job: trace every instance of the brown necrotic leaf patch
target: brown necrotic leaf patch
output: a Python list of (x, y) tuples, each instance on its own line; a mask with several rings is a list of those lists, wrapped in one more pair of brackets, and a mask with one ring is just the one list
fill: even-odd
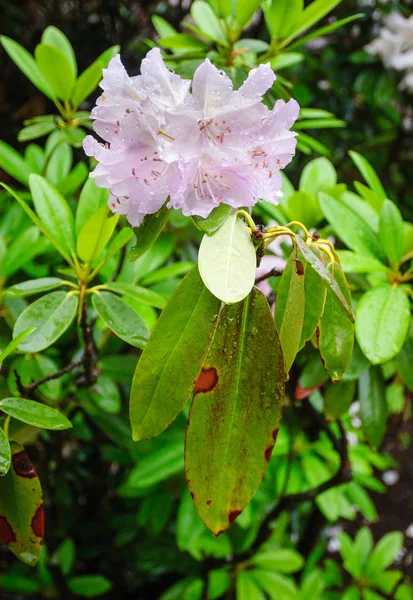
[(194, 393), (197, 394), (199, 393), (212, 391), (216, 386), (218, 382), (218, 374), (215, 366), (207, 369), (202, 369), (202, 370), (196, 381)]
[(13, 466), (14, 470), (18, 476), (26, 478), (32, 478), (37, 477), (36, 471), (27, 454), (25, 450), (23, 450), (13, 455)]
[(42, 503), (37, 509), (35, 514), (31, 522), (31, 524), (33, 531), (37, 537), (42, 538), (44, 537), (44, 507)]
[(302, 276), (304, 275), (304, 267), (302, 263), (299, 259), (294, 259), (295, 263), (295, 268), (297, 275)]
[(234, 509), (230, 511), (228, 515), (230, 525), (242, 512), (242, 510), (238, 509)]

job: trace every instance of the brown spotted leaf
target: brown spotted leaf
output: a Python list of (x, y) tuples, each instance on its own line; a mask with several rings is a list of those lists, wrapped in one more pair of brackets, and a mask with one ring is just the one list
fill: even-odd
[(279, 429), (284, 392), (285, 371), (280, 341), (268, 303), (260, 291), (255, 288), (242, 302), (224, 307), (220, 314), (216, 332), (202, 370), (197, 380), (187, 428), (185, 457), (187, 481), (199, 514), (208, 528), (216, 535), (224, 531), (249, 503), (265, 472)]
[(1, 479), (0, 508), (0, 539), (6, 543), (11, 551), (23, 562), (32, 566), (38, 562), (41, 552), (44, 533), (44, 513), (42, 492), (40, 482), (35, 469), (22, 445), (12, 441), (11, 445), (12, 457), (11, 467), (7, 474)]

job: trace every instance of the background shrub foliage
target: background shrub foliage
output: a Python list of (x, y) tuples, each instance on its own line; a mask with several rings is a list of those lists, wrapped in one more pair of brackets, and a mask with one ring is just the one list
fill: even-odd
[[(413, 598), (408, 569), (408, 540), (401, 531), (389, 531), (374, 542), (370, 526), (377, 520), (376, 493), (387, 493), (381, 475), (398, 473), (397, 450), (411, 443), (406, 431), (413, 388), (411, 318), (413, 231), (407, 162), (409, 155), (408, 101), (397, 88), (397, 77), (364, 52), (379, 11), (333, 0), (255, 1), (195, 0), (188, 12), (159, 3), (151, 7), (155, 41), (133, 39), (124, 49), (135, 70), (140, 53), (157, 44), (164, 50), (168, 66), (188, 78), (206, 56), (229, 74), (238, 88), (251, 68), (269, 60), (278, 78), (265, 100), (270, 108), (278, 98), (295, 97), (301, 105), (298, 130), (298, 153), (284, 178), (283, 197), (277, 207), (262, 200), (253, 209), (254, 222), (269, 227), (298, 221), (336, 243), (325, 261), (315, 243), (307, 247), (293, 224), (294, 248), (282, 239), (275, 252), (288, 261), (282, 271), (275, 267), (260, 278), (269, 283), (268, 300), (276, 303), (275, 316), (289, 377), (286, 387), (282, 425), (263, 480), (253, 498), (229, 529), (216, 538), (200, 520), (184, 478), (184, 441), (189, 409), (187, 403), (169, 429), (148, 441), (133, 442), (127, 400), (144, 393), (148, 382), (139, 358), (159, 317), (163, 315), (146, 360), (156, 366), (157, 351), (169, 352), (199, 281), (195, 265), (202, 236), (222, 223), (220, 214), (206, 223), (165, 209), (135, 232), (107, 208), (108, 191), (96, 187), (80, 145), (90, 124), (89, 111), (103, 69), (120, 46), (79, 57), (85, 68), (81, 73), (70, 41), (56, 26), (46, 27), (32, 55), (11, 37), (0, 38), (6, 54), (48, 101), (49, 114), (27, 117), (15, 140), (0, 141), (0, 166), (4, 174), (0, 205), (0, 534), (20, 562), (2, 546), (0, 586), (7, 598), (93, 596), (176, 599), (341, 599)], [(188, 373), (197, 368), (190, 337), (207, 335), (208, 323), (194, 320), (187, 328), (188, 339), (176, 347), (179, 358), (159, 383), (165, 390), (178, 369)], [(257, 361), (245, 372), (252, 388), (256, 373), (266, 369), (265, 313), (258, 313)], [(114, 19), (118, 25), (133, 21), (134, 11), (122, 5)], [(199, 474), (205, 467), (205, 445), (187, 469)], [(253, 455), (238, 465), (240, 472), (255, 468)], [(138, 419), (132, 410), (132, 428), (139, 439)], [(214, 467), (226, 490), (219, 457)], [(10, 35), (19, 18), (10, 10)], [(302, 262), (305, 276), (299, 276), (293, 260)], [(160, 393), (156, 409), (167, 419)], [(182, 406), (189, 391), (179, 388)], [(235, 318), (231, 340), (239, 335)], [(334, 255), (333, 274), (326, 268)], [(43, 543), (43, 504), (46, 529)]]

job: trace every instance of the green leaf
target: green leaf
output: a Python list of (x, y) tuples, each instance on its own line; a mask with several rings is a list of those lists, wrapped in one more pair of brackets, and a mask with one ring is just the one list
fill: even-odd
[(105, 375), (100, 375), (97, 381), (91, 389), (91, 396), (100, 409), (110, 414), (118, 414), (121, 409), (121, 399), (118, 387), (112, 378)]
[(362, 296), (357, 306), (356, 332), (357, 340), (363, 352), (372, 364), (380, 364), (386, 362), (396, 356), (401, 349), (406, 338), (410, 322), (410, 303), (404, 290), (389, 283), (384, 283), (370, 290)]
[[(403, 577), (403, 573), (399, 571), (386, 571), (375, 574), (374, 579), (371, 585), (379, 589), (385, 593), (390, 595), (394, 590), (397, 584)], [(413, 591), (411, 588), (411, 594)]]
[(18, 181), (24, 185), (28, 185), (29, 176), (33, 170), (30, 166), (15, 149), (10, 146), (5, 142), (0, 140), (0, 168), (16, 179)]
[(198, 216), (193, 216), (193, 220), (197, 228), (206, 234), (211, 235), (217, 231), (224, 223), (232, 212), (232, 207), (226, 204), (222, 203), (217, 207), (213, 209), (213, 210), (207, 218), (203, 218)]
[(176, 35), (178, 33), (176, 29), (166, 20), (158, 15), (152, 15), (151, 19), (154, 27), (157, 33), (160, 37), (164, 37)]
[(322, 19), (327, 14), (341, 2), (341, 0), (313, 0), (302, 12), (298, 21), (295, 23), (294, 30), (285, 41), (284, 45), (288, 44), (300, 34)]
[(99, 258), (102, 252), (109, 242), (117, 225), (119, 219), (118, 215), (108, 217), (109, 208), (105, 204), (94, 214), (90, 218), (83, 226), (77, 237), (77, 254), (84, 262), (92, 264), (95, 259)]
[(389, 533), (388, 533), (380, 539), (370, 556), (367, 562), (366, 572), (369, 577), (373, 578), (392, 564), (395, 560), (403, 547), (403, 533), (399, 531), (394, 531)]
[(18, 141), (23, 142), (39, 138), (57, 129), (57, 125), (53, 122), (42, 122), (30, 125), (20, 130), (17, 136)]
[(251, 564), (256, 565), (258, 568), (273, 571), (273, 570), (282, 573), (293, 573), (302, 569), (304, 565), (304, 559), (297, 551), (286, 548), (275, 548), (273, 549), (263, 550), (254, 555), (251, 560)]
[(234, 18), (240, 29), (243, 29), (249, 22), (261, 4), (261, 0), (236, 0), (233, 3), (233, 7), (235, 4)]
[(348, 316), (347, 318), (352, 322), (354, 322), (354, 314), (352, 309), (335, 279), (328, 270), (323, 263), (318, 257), (304, 241), (303, 239), (296, 235), (295, 241), (305, 260), (309, 265), (323, 281), (328, 290), (331, 290), (339, 304)]
[(259, 586), (258, 582), (251, 576), (251, 571), (241, 570), (238, 575), (236, 579), (236, 596), (237, 600), (265, 600), (266, 596)]
[(394, 597), (395, 599), (396, 600), (413, 600), (413, 590), (411, 586), (407, 584), (401, 584), (397, 589)]
[(275, 572), (267, 571), (260, 569), (255, 569), (248, 572), (259, 587), (267, 593), (272, 600), (278, 600), (280, 597), (284, 600), (297, 600), (298, 592), (295, 584), (292, 578), (280, 574)]
[(337, 383), (331, 383), (327, 388), (324, 394), (324, 409), (326, 416), (332, 419), (338, 418), (343, 414), (347, 412), (354, 398), (355, 388), (355, 381), (340, 381)]
[(19, 344), (18, 349), (23, 352), (38, 352), (52, 345), (66, 331), (73, 321), (76, 315), (78, 303), (78, 296), (72, 293), (68, 293), (61, 291), (56, 291), (40, 298), (31, 304), (21, 313), (16, 322), (14, 327), (13, 336), (15, 338), (24, 330), (33, 325), (37, 329), (27, 337), (24, 341)]
[(113, 587), (111, 582), (103, 576), (99, 575), (83, 575), (85, 576), (72, 577), (67, 580), (67, 585), (72, 593), (78, 596), (91, 598), (103, 595), (110, 591)]
[[(339, 380), (349, 365), (352, 357), (354, 342), (354, 326), (343, 312), (336, 300), (335, 296), (331, 290), (327, 290), (325, 305), (319, 328), (319, 349), (325, 368), (334, 382)], [(348, 284), (342, 271), (337, 262), (334, 267), (334, 277), (342, 292), (349, 306), (351, 306), (351, 296)]]
[[(326, 296), (327, 291), (323, 281), (306, 261), (304, 269), (304, 288), (305, 298), (304, 319), (299, 347), (300, 349), (311, 339), (315, 332), (324, 311)], [(313, 247), (314, 253), (320, 257), (320, 251), (315, 247)]]
[(145, 489), (169, 478), (178, 473), (182, 472), (184, 467), (184, 451), (182, 441), (178, 443), (169, 443), (150, 455), (142, 459), (136, 467), (131, 472), (126, 483), (129, 488), (141, 489)]
[(66, 197), (70, 196), (75, 195), (80, 187), (84, 183), (87, 178), (89, 174), (86, 164), (82, 162), (78, 162), (69, 174), (65, 177), (59, 180), (56, 187), (61, 194)]
[(321, 598), (325, 587), (326, 587), (326, 577), (324, 571), (318, 568), (313, 567), (311, 571), (305, 574), (300, 592), (299, 599), (297, 600), (317, 599)]
[(76, 550), (74, 542), (71, 538), (67, 538), (60, 544), (52, 558), (53, 562), (56, 560), (60, 567), (62, 572), (65, 576), (68, 576), (72, 569), (75, 563), (76, 555)]
[(35, 594), (40, 592), (40, 584), (32, 578), (9, 572), (11, 573), (5, 573), (0, 575), (0, 588), (3, 590), (13, 592), (24, 595)]
[(277, 291), (277, 299), (275, 313), (275, 321), (279, 334), (281, 345), (283, 351), (285, 368), (287, 374), (288, 374), (298, 351), (301, 339), (304, 320), (305, 294), (304, 289), (304, 265), (299, 259), (297, 253), (293, 251), (288, 260), (282, 274)]
[(193, 267), (193, 263), (189, 261), (181, 261), (183, 262), (172, 263), (165, 266), (153, 272), (142, 278), (141, 282), (145, 286), (151, 285), (158, 282), (171, 277), (175, 277), (184, 274), (188, 273)]
[(299, 47), (316, 38), (319, 38), (326, 35), (331, 33), (337, 29), (357, 19), (364, 17), (364, 13), (360, 13), (338, 20), (337, 20), (330, 24), (315, 30), (309, 34), (301, 38), (292, 44), (288, 44), (289, 50)]
[(71, 65), (71, 69), (75, 78), (77, 74), (77, 66), (75, 54), (72, 46), (70, 42), (63, 32), (57, 28), (53, 26), (48, 26), (43, 32), (41, 40), (41, 43), (54, 47), (61, 51)]
[(370, 256), (346, 250), (339, 250), (337, 253), (341, 262), (342, 268), (345, 273), (364, 273), (387, 272), (388, 268), (378, 260)]
[(183, 50), (206, 51), (210, 49), (210, 48), (207, 44), (199, 39), (187, 34), (179, 34), (163, 37), (158, 40), (158, 43), (161, 47), (174, 50)]
[(211, 236), (205, 235), (202, 240), (198, 255), (200, 275), (207, 288), (218, 298), (227, 304), (239, 302), (247, 296), (254, 285), (256, 268), (256, 257), (254, 245), (244, 224), (235, 214), (228, 217), (220, 229)]
[(107, 204), (109, 193), (108, 189), (98, 187), (92, 177), (89, 177), (83, 187), (80, 195), (75, 217), (75, 228), (76, 236), (78, 236), (85, 225), (99, 209)]
[(316, 226), (323, 218), (323, 214), (321, 211), (317, 198), (304, 191), (296, 191), (291, 194), (286, 201), (282, 201), (282, 205), (291, 220), (296, 220), (304, 223), (309, 227)]
[(376, 173), (371, 165), (362, 155), (358, 153), (353, 151), (349, 151), (349, 154), (356, 166), (359, 171), (369, 186), (377, 195), (379, 199), (379, 203), (376, 207), (377, 212), (380, 212), (384, 201), (388, 197)]
[(158, 237), (163, 229), (168, 220), (170, 211), (167, 207), (167, 202), (165, 202), (158, 212), (151, 214), (145, 215), (142, 225), (138, 228), (132, 228), (136, 236), (136, 245), (132, 248), (128, 254), (128, 258), (132, 261), (136, 260), (146, 253)]
[(36, 327), (29, 327), (23, 330), (20, 334), (16, 336), (14, 340), (12, 340), (0, 354), (0, 368), (2, 363), (7, 357), (10, 354), (18, 347), (20, 343), (24, 340), (34, 331), (35, 331)]
[(286, 52), (280, 54), (275, 57), (270, 61), (271, 67), (276, 72), (282, 69), (290, 67), (303, 61), (304, 59), (304, 54), (296, 52)]
[(61, 413), (53, 408), (37, 402), (20, 398), (5, 398), (0, 401), (0, 410), (14, 418), (35, 427), (53, 430), (64, 430), (72, 427), (70, 421)]
[(0, 426), (0, 476), (4, 476), (9, 470), (11, 461), (11, 453), (10, 444), (8, 439), (3, 429)]
[(69, 100), (75, 80), (75, 75), (73, 67), (61, 50), (55, 47), (42, 43), (36, 46), (35, 55), (36, 65), (46, 80), (51, 89), (54, 96), (62, 100)]
[(64, 280), (54, 277), (47, 277), (43, 278), (34, 279), (19, 283), (5, 289), (5, 295), (15, 297), (24, 297), (49, 291), (57, 288), (65, 284)]
[(326, 157), (320, 157), (309, 162), (304, 168), (301, 175), (299, 185), (299, 190), (306, 192), (312, 196), (316, 196), (320, 192), (328, 189), (336, 185), (337, 181), (337, 174), (335, 169), (331, 162)]
[(12, 456), (11, 467), (6, 475), (2, 478), (1, 483), (0, 507), (1, 537), (8, 546), (9, 550), (23, 562), (31, 566), (37, 563), (41, 555), (44, 530), (44, 516), (42, 491), (36, 471), (23, 447), (19, 444), (14, 441), (10, 442)]
[(358, 253), (375, 257), (380, 259), (382, 252), (378, 237), (371, 228), (355, 210), (354, 211), (341, 199), (325, 193), (320, 193), (319, 197), (321, 207), (325, 216), (334, 229), (338, 237), (352, 250)]
[(413, 370), (411, 367), (413, 363), (413, 339), (408, 336), (405, 341), (402, 347), (400, 352), (397, 356), (397, 362), (398, 370), (403, 381), (409, 390), (413, 390)]
[(48, 158), (48, 162), (46, 170), (45, 177), (49, 182), (55, 185), (61, 180), (69, 174), (72, 166), (73, 154), (71, 146), (66, 142), (59, 142), (54, 148), (51, 154)]
[(360, 512), (364, 518), (371, 522), (377, 521), (377, 512), (375, 506), (368, 493), (364, 489), (364, 488), (355, 481), (353, 481), (347, 484), (346, 493), (351, 503), (359, 508)]
[(272, 0), (272, 1), (263, 5), (263, 9), (266, 21), (272, 38), (282, 38), (288, 36), (293, 30), (295, 25), (300, 18), (303, 10), (304, 4), (303, 0), (294, 0), (290, 2), (287, 0)]
[(389, 200), (386, 199), (383, 204), (380, 215), (379, 230), (379, 239), (391, 265), (397, 265), (403, 256), (404, 252), (404, 232), (403, 219), (399, 210), (395, 204)]
[(96, 88), (102, 78), (102, 70), (105, 65), (99, 60), (94, 61), (88, 68), (84, 70), (74, 84), (71, 100), (72, 104), (75, 108), (79, 106)]
[(131, 345), (138, 348), (144, 348), (149, 336), (148, 328), (142, 318), (127, 304), (122, 299), (115, 295), (107, 292), (98, 292), (92, 295), (92, 303), (97, 313), (110, 329), (120, 338)]
[(49, 182), (39, 175), (31, 174), (29, 180), (29, 184), (37, 214), (42, 222), (44, 228), (48, 230), (50, 238), (54, 240), (56, 245), (64, 250), (64, 257), (71, 257), (75, 251), (74, 223), (72, 213), (66, 201), (56, 189)]
[(111, 291), (138, 301), (139, 302), (146, 305), (161, 309), (165, 308), (166, 302), (165, 298), (156, 292), (152, 290), (125, 282), (120, 282), (108, 282), (105, 284), (105, 288)]
[(218, 19), (209, 4), (202, 0), (197, 0), (191, 4), (190, 13), (195, 24), (212, 39), (222, 44), (227, 45), (226, 37)]
[(370, 444), (377, 448), (380, 446), (385, 433), (387, 414), (387, 407), (385, 395), (385, 387), (384, 380), (379, 367), (372, 367), (360, 376), (359, 385), (360, 418), (362, 422), (363, 429)]
[(186, 477), (199, 515), (209, 529), (216, 535), (229, 527), (234, 519), (244, 510), (258, 486), (264, 474), (274, 446), (280, 424), (284, 390), (285, 373), (281, 346), (270, 309), (265, 298), (258, 289), (254, 288), (250, 295), (241, 303), (224, 307), (219, 316), (214, 338), (195, 386), (195, 393), (188, 420), (185, 449)]
[(32, 83), (41, 91), (52, 100), (54, 99), (54, 94), (50, 86), (41, 72), (32, 55), (23, 47), (15, 41), (5, 36), (0, 36), (0, 40), (7, 53), (17, 66)]
[(147, 345), (139, 360), (133, 380), (130, 401), (130, 412), (134, 440), (149, 438), (159, 434), (171, 423), (182, 409), (193, 391), (194, 383), (203, 363), (215, 326), (220, 303), (205, 287), (200, 278), (196, 265), (178, 287), (158, 320)]

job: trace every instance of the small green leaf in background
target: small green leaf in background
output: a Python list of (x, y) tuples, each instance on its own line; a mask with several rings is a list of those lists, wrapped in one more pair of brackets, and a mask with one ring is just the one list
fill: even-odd
[[(327, 289), (325, 305), (319, 328), (319, 349), (325, 368), (334, 382), (339, 380), (349, 365), (352, 357), (354, 342), (354, 326), (348, 319), (341, 309), (332, 291)], [(351, 296), (348, 284), (339, 264), (335, 262), (334, 269), (334, 277), (342, 292), (349, 306), (351, 306)]]
[(11, 467), (1, 481), (0, 509), (1, 537), (11, 551), (23, 562), (31, 566), (37, 563), (41, 555), (44, 532), (44, 521), (43, 498), (40, 482), (34, 467), (23, 447), (12, 440), (11, 445), (12, 459)]
[(155, 214), (149, 214), (145, 216), (142, 224), (137, 228), (132, 228), (136, 236), (136, 243), (129, 252), (128, 256), (131, 261), (134, 261), (141, 257), (152, 245), (159, 236), (168, 220), (170, 211), (167, 207), (167, 200), (162, 207)]
[(5, 290), (5, 294), (8, 296), (17, 297), (24, 297), (49, 291), (60, 287), (66, 283), (62, 279), (54, 277), (46, 277), (44, 278), (33, 279), (13, 285)]
[(227, 45), (227, 41), (223, 30), (218, 19), (217, 18), (210, 5), (206, 2), (202, 0), (197, 0), (191, 4), (190, 11), (192, 17), (196, 25), (211, 38), (216, 41), (225, 45)]
[(97, 313), (110, 329), (119, 337), (126, 342), (138, 348), (144, 348), (149, 336), (149, 331), (143, 319), (127, 304), (120, 298), (114, 294), (100, 291), (92, 295), (92, 303)]
[(355, 390), (355, 381), (344, 381), (342, 380), (336, 383), (330, 383), (327, 388), (324, 394), (324, 410), (327, 417), (334, 419), (338, 418), (342, 415), (347, 412), (354, 398)]
[(141, 356), (137, 366), (132, 385), (130, 401), (130, 413), (134, 440), (138, 440), (152, 437), (162, 432), (175, 418), (187, 401), (193, 391), (194, 383), (200, 371), (216, 324), (220, 302), (205, 288), (196, 265), (180, 284), (163, 311)]
[(41, 43), (54, 47), (61, 51), (69, 62), (71, 66), (71, 70), (73, 73), (74, 79), (77, 75), (77, 64), (75, 54), (72, 46), (70, 42), (63, 32), (57, 28), (53, 26), (48, 26), (43, 32), (41, 40)]
[(357, 306), (356, 332), (357, 340), (363, 352), (372, 364), (384, 363), (396, 356), (401, 349), (406, 338), (410, 322), (410, 304), (406, 293), (401, 288), (389, 283), (385, 283), (373, 288), (363, 295)]
[(255, 600), (265, 600), (266, 596), (264, 592), (258, 585), (256, 581), (249, 571), (241, 570), (236, 579), (236, 594), (237, 600), (251, 600), (252, 598)]
[(130, 473), (125, 486), (126, 489), (131, 489), (140, 490), (148, 488), (174, 475), (183, 471), (184, 465), (184, 451), (182, 441), (176, 443), (169, 443), (150, 455), (142, 459)]
[(373, 447), (378, 448), (382, 442), (385, 432), (387, 416), (387, 409), (384, 380), (379, 367), (372, 367), (362, 374), (359, 379), (359, 390), (360, 416), (365, 434), (368, 440)]
[(250, 0), (246, 1), (242, 0), (238, 0), (232, 4), (235, 5), (234, 16), (235, 21), (239, 25), (240, 29), (244, 28), (253, 16), (258, 9), (261, 3), (261, 0)]
[(346, 273), (364, 273), (387, 272), (388, 268), (378, 260), (368, 255), (364, 255), (347, 250), (339, 250), (337, 253), (341, 262), (342, 270)]
[(78, 304), (78, 296), (71, 293), (67, 293), (62, 291), (56, 291), (40, 298), (31, 304), (21, 313), (16, 322), (14, 327), (13, 336), (15, 338), (24, 330), (31, 326), (37, 329), (18, 345), (18, 350), (25, 352), (39, 352), (50, 346), (66, 331), (73, 321), (76, 315)]
[(320, 157), (309, 162), (304, 168), (300, 176), (299, 187), (300, 191), (306, 192), (315, 198), (319, 192), (329, 189), (336, 185), (337, 181), (337, 174), (335, 169), (330, 160), (324, 157)]
[(251, 563), (262, 569), (274, 570), (281, 573), (293, 573), (302, 569), (304, 565), (304, 559), (298, 552), (292, 549), (284, 548), (277, 548), (275, 549), (269, 549), (260, 551), (252, 558)]
[(93, 178), (89, 177), (86, 181), (81, 191), (77, 207), (75, 218), (75, 228), (76, 236), (78, 236), (83, 228), (96, 212), (104, 206), (107, 205), (109, 194), (109, 190), (97, 186)]
[(379, 200), (379, 202), (375, 208), (377, 212), (380, 212), (384, 201), (388, 197), (376, 173), (371, 165), (362, 155), (358, 153), (353, 151), (349, 151), (349, 154), (358, 169), (371, 189), (375, 192)]
[(33, 170), (30, 166), (15, 149), (10, 146), (5, 142), (0, 140), (0, 167), (18, 181), (24, 185), (28, 185), (29, 177)]
[(395, 204), (389, 200), (385, 200), (380, 214), (379, 235), (380, 242), (388, 258), (390, 265), (397, 265), (401, 259), (404, 253), (404, 232), (403, 219), (399, 210)]
[(77, 596), (89, 598), (97, 597), (105, 594), (113, 588), (112, 583), (106, 578), (100, 575), (85, 575), (83, 576), (73, 577), (68, 579), (67, 584), (71, 592)]
[(75, 83), (71, 98), (72, 105), (76, 108), (95, 90), (102, 78), (102, 70), (104, 66), (103, 62), (96, 60), (95, 62), (83, 71)]
[(20, 398), (5, 398), (0, 401), (0, 410), (14, 418), (33, 426), (46, 429), (55, 430), (64, 430), (72, 427), (70, 421), (61, 413), (55, 409), (37, 402)]
[(36, 327), (32, 326), (22, 330), (4, 349), (0, 354), (0, 368), (2, 363), (7, 357), (10, 354), (18, 347), (20, 343), (24, 341), (28, 336), (36, 330)]
[(0, 426), (0, 476), (3, 476), (9, 471), (11, 459), (11, 453), (10, 444), (8, 439), (3, 429)]
[(300, 18), (303, 8), (304, 3), (303, 0), (294, 0), (291, 2), (288, 0), (271, 0), (270, 2), (263, 4), (263, 8), (266, 22), (272, 38), (280, 38), (288, 36), (293, 30), (296, 23)]
[(193, 219), (198, 229), (209, 235), (211, 235), (217, 231), (221, 227), (232, 212), (232, 207), (226, 204), (222, 203), (214, 209), (207, 218), (203, 218), (195, 215)]
[(128, 297), (148, 306), (150, 306), (161, 309), (165, 308), (166, 304), (165, 298), (153, 290), (125, 282), (115, 281), (117, 282), (108, 282), (104, 285), (105, 289), (109, 290), (124, 296)]
[(42, 43), (36, 46), (35, 53), (36, 64), (41, 73), (52, 91), (54, 96), (62, 100), (69, 100), (71, 95), (75, 79), (75, 74), (73, 66), (62, 51), (53, 46)]
[(188, 419), (185, 448), (185, 464), (187, 481), (199, 515), (209, 529), (216, 535), (227, 529), (246, 507), (261, 481), (271, 456), (280, 425), (284, 388), (285, 373), (281, 346), (270, 309), (265, 298), (258, 289), (254, 288), (250, 295), (241, 303), (224, 307), (220, 314), (215, 334), (201, 372), (195, 384), (195, 393)]
[(366, 572), (369, 577), (373, 578), (383, 570), (390, 566), (395, 560), (403, 547), (403, 533), (398, 531), (394, 531), (387, 534), (381, 538), (368, 558)]
[(198, 258), (200, 275), (206, 287), (218, 298), (227, 304), (239, 302), (246, 297), (254, 285), (256, 269), (256, 255), (253, 243), (246, 227), (242, 221), (235, 214), (228, 217), (222, 226), (214, 234), (204, 236), (200, 246)]
[(91, 263), (98, 258), (109, 242), (116, 227), (119, 217), (116, 215), (108, 217), (109, 207), (104, 205), (85, 223), (77, 237), (77, 254), (84, 262)]
[[(303, 348), (306, 343), (310, 340), (316, 331), (316, 329), (320, 322), (324, 309), (327, 290), (322, 279), (318, 275), (307, 262), (303, 259), (304, 265), (304, 287), (305, 299), (304, 318), (299, 349)], [(320, 257), (321, 253), (316, 247), (312, 247), (313, 251)]]
[(68, 176), (71, 170), (73, 158), (73, 152), (70, 144), (65, 141), (59, 141), (53, 149), (48, 157), (48, 161), (46, 169), (45, 178), (54, 185), (56, 185), (63, 179)]
[(290, 256), (286, 264), (281, 277), (277, 291), (277, 299), (275, 313), (275, 321), (279, 334), (281, 344), (283, 351), (286, 373), (288, 374), (298, 351), (301, 338), (304, 319), (305, 293), (304, 290), (304, 265), (299, 259), (300, 254), (293, 251)]

